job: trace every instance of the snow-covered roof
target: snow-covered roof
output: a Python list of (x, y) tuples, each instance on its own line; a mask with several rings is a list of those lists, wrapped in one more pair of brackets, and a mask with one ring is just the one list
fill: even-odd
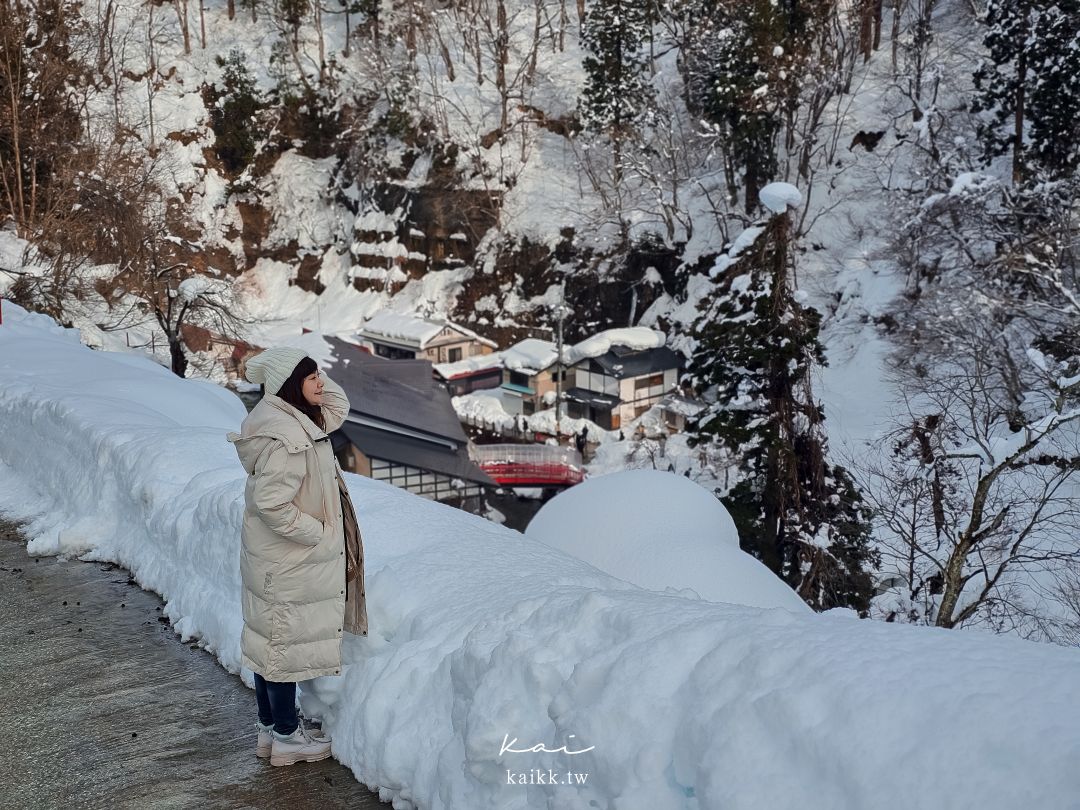
[(558, 358), (555, 344), (549, 341), (533, 338), (527, 338), (513, 345), (502, 353), (504, 367), (511, 370), (534, 374), (544, 370), (554, 364)]
[(502, 352), (495, 352), (490, 354), (473, 356), (449, 363), (434, 364), (432, 368), (442, 377), (448, 380), (463, 375), (483, 370), (501, 366), (503, 361)]
[(445, 328), (450, 328), (466, 337), (496, 349), (497, 344), (464, 327), (447, 320), (437, 319), (430, 320), (383, 310), (377, 313), (365, 322), (358, 331), (360, 336), (377, 339), (385, 339), (413, 346), (420, 350), (426, 349), (429, 343)]
[[(553, 342), (535, 338), (527, 338), (502, 351), (481, 357), (468, 358), (455, 362), (435, 365), (435, 370), (447, 379), (457, 375), (492, 367), (500, 364), (507, 369), (533, 375), (543, 371), (555, 364), (558, 358), (556, 346)], [(664, 333), (644, 327), (632, 327), (607, 330), (564, 349), (564, 364), (571, 365), (585, 359), (602, 356), (614, 348), (624, 348), (634, 351), (641, 351), (664, 346), (666, 339)]]
[(685, 416), (690, 417), (694, 416), (702, 411), (706, 406), (703, 401), (686, 397), (675, 393), (671, 393), (661, 399), (658, 404), (662, 409)]
[(628, 328), (618, 328), (606, 330), (588, 338), (564, 350), (564, 363), (572, 365), (585, 359), (597, 357), (607, 353), (614, 347), (622, 347), (633, 350), (645, 350), (664, 346), (666, 342), (665, 333), (646, 327), (632, 327)]
[(555, 344), (541, 339), (527, 338), (502, 351), (487, 355), (467, 358), (451, 363), (436, 364), (434, 368), (445, 380), (468, 373), (499, 366), (512, 370), (532, 375), (545, 370), (556, 362), (557, 356)]

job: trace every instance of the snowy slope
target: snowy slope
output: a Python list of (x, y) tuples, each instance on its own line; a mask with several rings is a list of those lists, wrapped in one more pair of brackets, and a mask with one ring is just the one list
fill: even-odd
[[(358, 476), (347, 475), (364, 533), (371, 636), (346, 639), (344, 675), (303, 684), (304, 702), (335, 734), (335, 756), (398, 808), (724, 808), (961, 808), (1070, 807), (1079, 795), (1080, 651), (1006, 638), (852, 620), (844, 614), (808, 615), (719, 604), (645, 591), (489, 522)], [(231, 671), (238, 671), (240, 626), (238, 548), (244, 474), (224, 437), (245, 415), (239, 401), (214, 386), (173, 377), (145, 360), (83, 348), (75, 333), (8, 304), (0, 334), (0, 508), (27, 519), (31, 554), (67, 553), (125, 564), (143, 586), (161, 593), (178, 632), (197, 639)], [(520, 784), (536, 769), (584, 784)]]

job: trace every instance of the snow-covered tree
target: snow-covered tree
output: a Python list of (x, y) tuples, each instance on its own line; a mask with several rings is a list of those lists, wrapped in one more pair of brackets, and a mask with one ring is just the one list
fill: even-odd
[(79, 14), (78, 4), (67, 0), (48, 0), (38, 3), (0, 3), (0, 221), (11, 219), (21, 237), (32, 238), (60, 227), (58, 220), (68, 214), (77, 194), (77, 178), (80, 171), (92, 169), (95, 155), (84, 147), (79, 92), (92, 82), (86, 66), (95, 47), (85, 19)]
[[(1072, 178), (1014, 185), (986, 172), (962, 172), (906, 213), (897, 253), (910, 269), (910, 285), (894, 308), (896, 350), (891, 362), (906, 409), (882, 442), (862, 481), (879, 515), (883, 568), (901, 583), (875, 601), (875, 612), (887, 618), (953, 627), (975, 625), (1037, 638), (1075, 641), (1080, 635), (1066, 592), (1080, 573), (1080, 546), (1074, 530), (1080, 519), (1080, 273), (1078, 262), (1080, 184)], [(923, 176), (938, 177), (943, 167), (934, 164)]]
[(869, 543), (869, 510), (845, 468), (829, 462), (823, 410), (812, 394), (811, 379), (814, 368), (826, 363), (818, 336), (820, 314), (800, 302), (793, 289), (789, 215), (779, 214), (740, 237), (739, 243), (754, 241), (733, 259), (723, 255), (713, 271), (717, 291), (705, 301), (692, 333), (697, 342), (686, 380), (712, 403), (689, 425), (693, 444), (710, 448), (738, 466), (737, 484), (720, 496), (736, 522), (744, 549), (758, 557), (818, 610), (842, 606), (867, 611), (873, 585), (866, 569), (877, 561)]
[(583, 63), (586, 81), (580, 102), (580, 115), (585, 126), (595, 131), (623, 137), (642, 120), (649, 110), (652, 92), (649, 82), (649, 57), (647, 46), (650, 35), (650, 21), (651, 3), (638, 0), (595, 0), (588, 8), (582, 33), (582, 46), (586, 53)]
[(1076, 356), (1064, 362), (1040, 351), (1031, 335), (1002, 302), (972, 291), (961, 299), (953, 289), (939, 291), (934, 304), (922, 303), (921, 339), (948, 345), (932, 364), (897, 367), (906, 394), (907, 414), (879, 445), (879, 456), (865, 480), (884, 529), (879, 534), (885, 570), (897, 574), (901, 583), (875, 602), (875, 612), (886, 618), (950, 627), (976, 625), (1044, 640), (1077, 641), (1058, 593), (1080, 570), (1080, 544), (1074, 535), (1080, 520), (1080, 369)]
[(223, 68), (223, 88), (208, 91), (206, 96), (211, 105), (211, 125), (216, 137), (215, 150), (229, 172), (238, 172), (250, 163), (255, 153), (255, 117), (261, 106), (261, 99), (253, 77), (246, 64), (246, 58), (242, 51), (234, 48), (225, 59), (217, 57), (217, 64)]
[(987, 115), (979, 130), (987, 158), (1012, 151), (1014, 181), (1041, 175), (1055, 179), (1070, 175), (1080, 164), (1080, 0), (991, 0), (987, 9), (987, 29), (983, 40), (988, 54), (973, 75), (977, 91), (973, 109)]
[[(685, 84), (687, 107), (703, 120), (724, 156), (729, 199), (742, 199), (747, 214), (755, 212), (760, 188), (778, 177), (779, 136), (786, 127), (783, 150), (798, 151), (800, 138), (806, 138), (797, 125), (800, 94), (816, 101), (809, 105), (812, 120), (819, 120), (821, 100), (837, 92), (839, 75), (850, 61), (849, 44), (839, 33), (844, 25), (836, 3), (822, 0), (795, 3), (764, 0), (743, 3), (708, 0), (668, 0), (665, 14), (678, 34), (679, 65)], [(798, 157), (799, 173), (806, 171), (806, 158)]]

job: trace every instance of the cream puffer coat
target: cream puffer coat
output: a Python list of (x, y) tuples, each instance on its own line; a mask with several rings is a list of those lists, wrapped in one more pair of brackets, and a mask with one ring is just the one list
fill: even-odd
[(243, 629), (241, 641), (242, 664), (270, 681), (291, 682), (340, 673), (346, 594), (345, 542), (341, 501), (337, 481), (339, 467), (328, 435), (346, 420), (350, 404), (341, 387), (324, 375), (323, 416), (327, 430), (322, 430), (303, 413), (275, 395), (266, 394), (243, 421), (240, 433), (230, 432), (226, 438), (234, 444), (247, 475), (241, 554)]

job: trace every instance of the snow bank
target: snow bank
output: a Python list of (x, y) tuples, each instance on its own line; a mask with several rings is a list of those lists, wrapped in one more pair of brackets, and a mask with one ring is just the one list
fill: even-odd
[[(344, 675), (303, 684), (305, 706), (320, 711), (335, 737), (335, 755), (394, 806), (478, 810), (489, 808), (754, 808), (1067, 807), (1079, 796), (1080, 652), (1007, 638), (719, 604), (640, 589), (503, 527), (367, 479), (346, 475), (364, 532), (370, 637), (346, 639)], [(238, 670), (240, 619), (238, 551), (244, 473), (224, 437), (245, 415), (238, 399), (208, 384), (176, 379), (144, 359), (85, 349), (70, 332), (5, 302), (0, 352), (0, 508), (29, 519), (30, 553), (78, 553), (127, 565), (142, 586), (161, 592), (177, 631), (197, 639), (233, 672)]]
[(459, 418), (464, 421), (482, 422), (494, 425), (496, 427), (508, 429), (514, 426), (516, 419), (503, 408), (501, 390), (497, 389), (484, 389), (467, 394), (450, 398), (451, 402)]
[[(525, 534), (619, 578), (656, 591), (691, 589), (690, 597), (762, 608), (783, 608), (800, 613), (811, 612), (805, 602), (761, 563), (740, 549), (737, 530), (729, 513), (711, 493), (683, 476), (655, 470), (630, 470), (590, 479), (561, 493), (542, 507), (527, 527)], [(641, 504), (653, 505), (642, 511)]]

